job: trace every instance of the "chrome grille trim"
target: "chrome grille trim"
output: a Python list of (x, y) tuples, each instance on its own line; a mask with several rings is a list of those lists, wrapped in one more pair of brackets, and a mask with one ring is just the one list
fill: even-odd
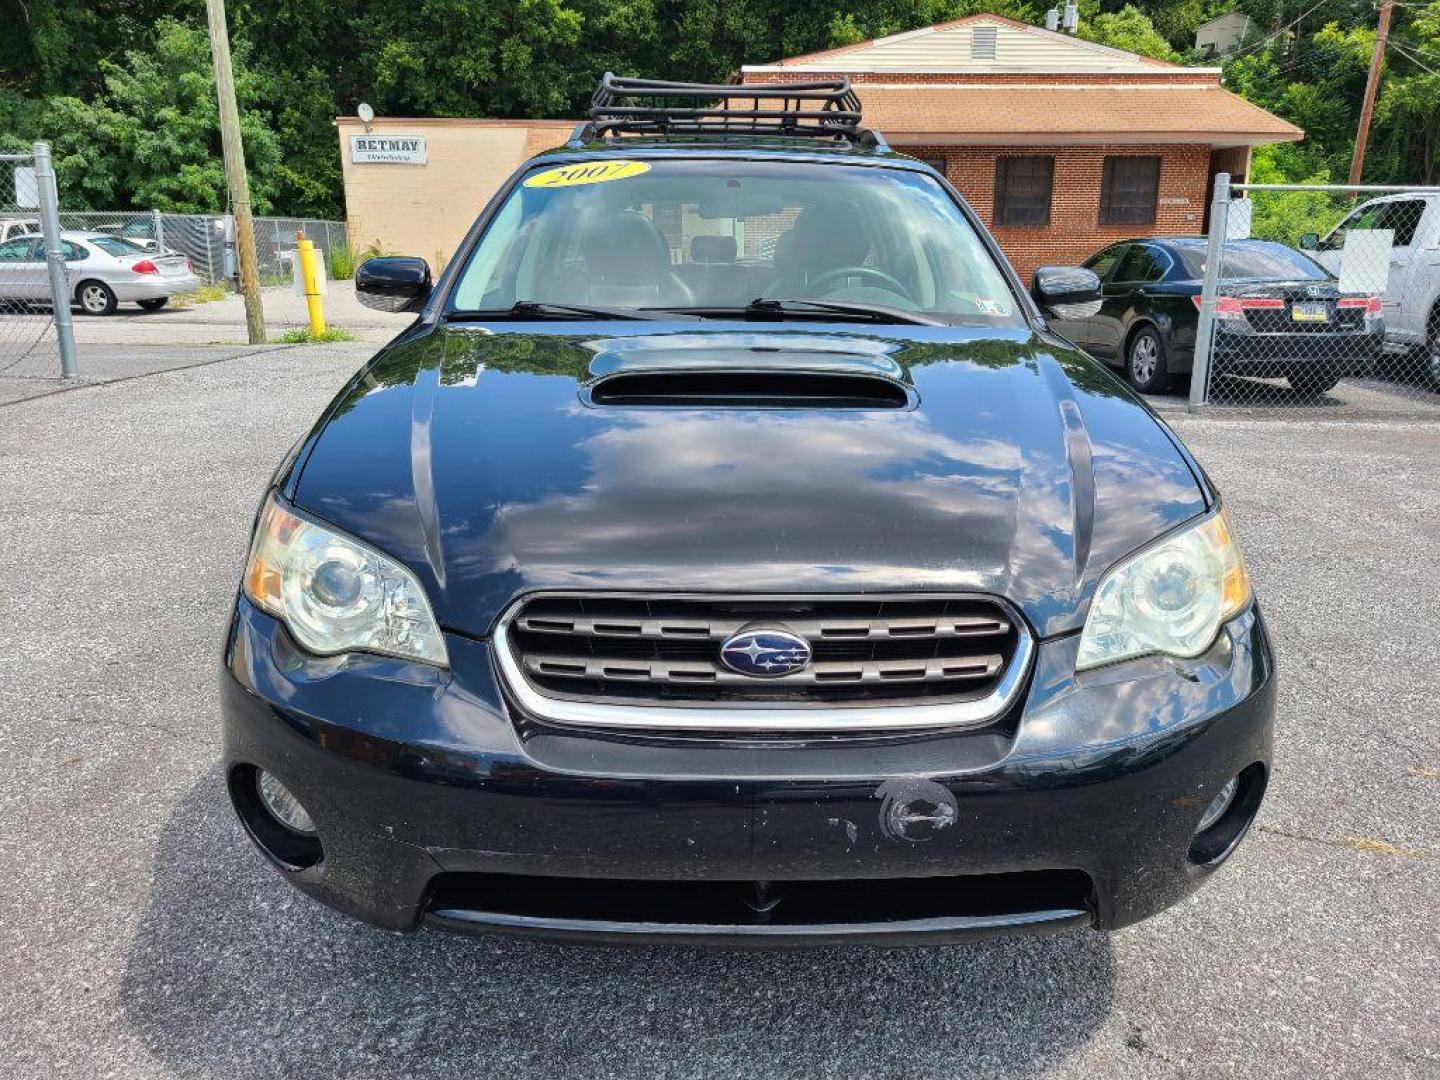
[[(520, 598), (499, 618), (493, 636), (493, 652), (501, 680), (518, 705), (536, 719), (564, 725), (631, 730), (748, 733), (892, 732), (980, 727), (995, 720), (1009, 708), (1029, 673), (1035, 644), (1023, 621), (1016, 617), (982, 631), (960, 619), (944, 631), (958, 636), (1014, 631), (1014, 648), (1007, 665), (1003, 656), (983, 654), (983, 672), (959, 671), (961, 659), (818, 661), (806, 671), (766, 682), (791, 682), (798, 688), (821, 685), (865, 685), (941, 678), (955, 681), (960, 692), (968, 679), (1001, 677), (984, 697), (936, 702), (922, 697), (906, 701), (845, 704), (695, 704), (666, 701), (589, 701), (543, 693), (530, 681), (516, 656), (511, 634), (526, 604), (537, 599), (576, 597), (576, 593), (539, 593)], [(595, 659), (527, 654), (524, 666), (549, 662), (570, 665), (571, 671), (547, 671), (547, 678), (594, 678), (596, 664), (632, 669), (631, 673), (604, 672), (605, 679), (662, 682), (672, 685), (745, 684), (754, 681), (711, 662), (638, 658)], [(862, 625), (866, 636), (901, 641), (909, 619), (890, 620), (891, 626), (875, 627), (886, 620), (786, 619), (787, 626), (820, 632), (829, 627), (856, 635)], [(744, 622), (724, 631), (711, 620), (694, 620), (676, 640), (721, 641)], [(671, 638), (663, 629), (679, 625), (661, 615), (616, 633), (633, 639), (649, 633)], [(753, 600), (871, 600), (877, 597), (811, 595), (803, 597), (757, 597)], [(892, 594), (884, 600), (968, 599), (964, 596)], [(586, 594), (586, 598), (651, 599), (645, 594)], [(1011, 610), (993, 597), (967, 597), (993, 603), (999, 612)], [(834, 677), (834, 683), (814, 676), (815, 671)], [(706, 600), (714, 598), (695, 594), (684, 599)], [(527, 632), (545, 632), (531, 622)]]
[[(533, 633), (586, 634), (599, 637), (628, 637), (649, 640), (723, 640), (740, 629), (750, 620), (738, 617), (700, 620), (681, 616), (640, 619), (547, 616), (535, 617), (521, 614), (513, 621), (516, 627)], [(935, 637), (960, 637), (983, 636), (1005, 633), (1012, 627), (1008, 619), (948, 616), (937, 619), (784, 619), (786, 626), (806, 639), (865, 640), (922, 636)]]

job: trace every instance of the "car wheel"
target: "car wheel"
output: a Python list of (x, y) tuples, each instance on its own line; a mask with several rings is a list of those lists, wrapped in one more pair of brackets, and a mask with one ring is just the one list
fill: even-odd
[(1440, 306), (1430, 316), (1424, 356), (1424, 373), (1432, 389), (1440, 393)]
[(81, 282), (76, 291), (76, 296), (79, 307), (86, 315), (103, 316), (112, 314), (117, 308), (117, 298), (111, 289), (102, 282), (94, 281)]
[(1307, 397), (1319, 396), (1328, 392), (1338, 384), (1341, 376), (1325, 369), (1310, 369), (1306, 368), (1287, 372), (1287, 381), (1294, 390)]
[(1170, 379), (1163, 346), (1159, 334), (1152, 327), (1144, 327), (1131, 338), (1126, 355), (1125, 372), (1130, 385), (1142, 393), (1158, 393), (1166, 389)]
[(138, 305), (143, 309), (149, 311), (159, 310), (167, 304), (169, 297), (158, 297), (156, 298), (146, 299), (137, 301)]

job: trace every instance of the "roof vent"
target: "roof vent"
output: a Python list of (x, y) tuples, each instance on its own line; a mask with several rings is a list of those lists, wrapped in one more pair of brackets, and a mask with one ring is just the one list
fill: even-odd
[(970, 43), (970, 50), (971, 58), (975, 60), (992, 60), (996, 59), (997, 41), (997, 28), (993, 26), (977, 26), (972, 29)]
[(603, 378), (591, 388), (590, 399), (595, 406), (622, 407), (657, 406), (704, 408), (783, 409), (890, 409), (907, 407), (909, 400), (905, 388), (889, 379), (865, 375), (794, 371), (717, 371), (675, 370), (623, 373)]

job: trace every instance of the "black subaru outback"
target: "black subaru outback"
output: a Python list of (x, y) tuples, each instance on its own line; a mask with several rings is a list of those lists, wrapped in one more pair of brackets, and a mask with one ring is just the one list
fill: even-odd
[(992, 239), (945, 179), (861, 127), (859, 103), (846, 82), (709, 88), (606, 77), (569, 145), (526, 163), (491, 201), (437, 282), (420, 259), (371, 259), (356, 277), (362, 299), (418, 318), (356, 374), (278, 469), (260, 510), (224, 653), (225, 771), (236, 812), (268, 861), (312, 897), (381, 927), (526, 932), (604, 940), (704, 940), (751, 943), (953, 941), (999, 932), (1122, 927), (1181, 899), (1231, 854), (1256, 814), (1268, 780), (1274, 695), (1271, 649), (1228, 518), (1211, 483), (1174, 434), (1114, 377), (1047, 329), (1046, 314), (1096, 303), (1098, 282), (1088, 270), (1042, 269), (1028, 296)]

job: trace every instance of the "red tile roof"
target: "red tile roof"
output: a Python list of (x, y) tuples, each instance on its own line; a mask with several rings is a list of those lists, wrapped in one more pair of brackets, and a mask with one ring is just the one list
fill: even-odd
[(1013, 141), (1092, 142), (1173, 142), (1252, 145), (1300, 140), (1304, 131), (1216, 85), (1055, 85), (1049, 82), (1029, 84), (964, 82), (952, 84), (858, 84), (865, 126), (878, 129), (893, 143), (992, 143)]

